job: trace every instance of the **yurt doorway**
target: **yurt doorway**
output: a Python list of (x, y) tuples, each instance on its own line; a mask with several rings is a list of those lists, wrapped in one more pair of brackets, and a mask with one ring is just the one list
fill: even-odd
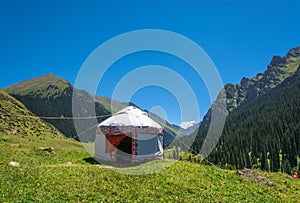
[(119, 144), (117, 147), (118, 151), (117, 152), (117, 161), (131, 161), (132, 155), (132, 138), (130, 136), (126, 136)]
[(132, 138), (128, 136), (126, 136), (119, 144), (117, 147), (117, 149), (121, 150), (123, 152), (128, 154), (132, 154)]

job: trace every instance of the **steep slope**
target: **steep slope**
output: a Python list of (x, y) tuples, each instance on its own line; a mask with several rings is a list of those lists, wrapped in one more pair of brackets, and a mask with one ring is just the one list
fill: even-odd
[[(249, 79), (244, 76), (239, 84), (226, 84), (224, 88), (226, 97), (226, 102), (228, 114), (236, 109), (243, 103), (254, 100), (259, 97), (267, 93), (272, 89), (283, 82), (287, 78), (294, 74), (297, 69), (300, 63), (300, 45), (288, 51), (286, 55), (282, 57), (280, 56), (273, 56), (273, 57), (265, 72), (259, 73), (254, 77)], [(211, 117), (211, 109), (209, 109), (207, 113), (204, 117), (202, 123), (201, 128), (205, 128), (209, 126)]]
[(0, 89), (0, 118), (1, 116), (0, 123), (0, 131), (6, 134), (13, 135), (13, 134), (18, 135), (22, 137), (33, 136), (42, 136), (46, 135), (51, 137), (54, 136), (61, 137), (62, 135), (56, 128), (52, 126), (38, 118), (32, 113), (20, 102), (6, 93)]
[(235, 85), (231, 84), (227, 84), (225, 87), (227, 100), (227, 106), (229, 113), (235, 109), (245, 101), (251, 101), (264, 94), (270, 91), (270, 90), (278, 85), (293, 74), (297, 69), (300, 63), (300, 46), (290, 50), (284, 57), (274, 56), (272, 60), (268, 66), (268, 69), (263, 73), (258, 74), (254, 77), (250, 79), (244, 77), (239, 84)]
[[(277, 186), (269, 187), (250, 180), (246, 180), (237, 175), (235, 171), (225, 170), (214, 166), (202, 165), (180, 161), (160, 172), (144, 176), (136, 176), (119, 173), (104, 166), (97, 165), (79, 142), (65, 138), (52, 126), (37, 118), (30, 112), (19, 101), (0, 90), (1, 119), (0, 128), (0, 153), (1, 157), (0, 164), (0, 202), (57, 202), (63, 201), (74, 202), (93, 202), (97, 201), (110, 202), (128, 201), (149, 202), (171, 202), (175, 200), (182, 202), (195, 202), (204, 201), (219, 202), (242, 201), (281, 202), (298, 202), (300, 182), (286, 179), (284, 174), (278, 173), (264, 173), (262, 174)], [(172, 160), (164, 160), (152, 162), (137, 167), (137, 169), (153, 169), (153, 164), (169, 165)], [(54, 151), (49, 153), (38, 149), (45, 146), (54, 146)], [(10, 161), (19, 162), (19, 167), (9, 166)], [(18, 130), (16, 134), (12, 134), (14, 130)]]
[(104, 96), (97, 96), (95, 97), (96, 101), (97, 101), (102, 104), (104, 108), (108, 111), (112, 113), (115, 113), (120, 110), (124, 108), (130, 104), (127, 102), (120, 102)]
[[(80, 100), (78, 108), (80, 108), (78, 111), (83, 113), (82, 116), (88, 116), (93, 115), (94, 109), (87, 109), (89, 105), (86, 104), (95, 103), (95, 108), (96, 116), (103, 116), (96, 119), (100, 122), (109, 117), (109, 115), (116, 112), (129, 105), (136, 105), (129, 102), (121, 102), (102, 96), (94, 96), (85, 91), (76, 89), (67, 81), (51, 74), (47, 74), (40, 77), (31, 79), (11, 86), (4, 89), (8, 93), (23, 103), (27, 108), (38, 116), (55, 117), (59, 117), (59, 119), (45, 119), (45, 121), (52, 124), (64, 134), (68, 137), (79, 139), (78, 135), (75, 129), (74, 123), (72, 119), (63, 119), (67, 117), (72, 117), (72, 94)], [(80, 138), (83, 141), (94, 141), (95, 131), (95, 125), (92, 120), (84, 119), (78, 123), (83, 126)], [(152, 118), (161, 124), (166, 124), (164, 127), (164, 143), (167, 144), (171, 142), (176, 136), (176, 130), (167, 122), (162, 119), (158, 116), (151, 113)]]
[[(34, 113), (39, 116), (54, 117), (61, 117), (61, 119), (46, 119), (45, 121), (54, 125), (58, 129), (65, 135), (73, 138), (78, 139), (76, 131), (74, 125), (73, 120), (69, 119), (62, 119), (65, 117), (72, 117), (72, 95), (73, 93), (85, 103), (95, 103), (95, 111), (97, 116), (102, 115), (106, 115), (110, 114), (110, 111), (106, 110), (100, 102), (96, 101), (92, 95), (85, 91), (78, 90), (74, 91), (74, 87), (67, 81), (61, 78), (55, 76), (51, 74), (47, 74), (40, 77), (28, 80), (11, 86), (4, 89), (8, 93), (23, 103), (28, 109)], [(86, 116), (91, 115), (91, 109), (87, 109), (82, 105), (80, 111), (85, 112)], [(93, 137), (94, 132), (95, 132), (93, 127), (89, 131), (85, 132), (87, 135), (87, 137)], [(87, 125), (87, 128), (91, 127), (88, 121), (84, 123)], [(100, 121), (107, 117), (97, 119)]]
[[(274, 57), (267, 70), (262, 74), (258, 74), (255, 78), (242, 80), (241, 84), (235, 85), (226, 85), (225, 88), (227, 96), (228, 110), (229, 114), (226, 121), (224, 130), (219, 143), (208, 159), (215, 163), (225, 167), (241, 168), (246, 167), (259, 167), (264, 170), (278, 171), (280, 168), (283, 172), (291, 173), (291, 168), (297, 166), (297, 156), (299, 156), (300, 146), (299, 125), (300, 111), (299, 106), (300, 102), (300, 92), (299, 88), (300, 84), (299, 74), (300, 52), (300, 46), (289, 51), (285, 57)], [(196, 140), (192, 148), (194, 151), (199, 152), (207, 131), (207, 125), (202, 125), (199, 130)], [(205, 118), (206, 124), (209, 122), (209, 112)]]
[(223, 166), (230, 164), (236, 168), (250, 167), (254, 166), (259, 167), (264, 170), (270, 170), (275, 172), (281, 170), (291, 174), (291, 168), (297, 169), (297, 158), (300, 157), (300, 70), (300, 66), (294, 75), (288, 78), (281, 84), (277, 87), (273, 89), (268, 93), (251, 102), (242, 105), (228, 117), (225, 127), (223, 135), (219, 144), (209, 158), (210, 160)]

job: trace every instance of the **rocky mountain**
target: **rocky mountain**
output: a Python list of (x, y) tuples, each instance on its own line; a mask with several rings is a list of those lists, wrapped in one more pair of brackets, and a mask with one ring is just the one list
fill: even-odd
[(199, 128), (200, 124), (195, 121), (184, 121), (178, 126), (179, 125), (174, 125), (173, 123), (173, 125), (178, 131), (181, 136), (187, 136), (191, 134)]
[(195, 121), (185, 121), (180, 124), (180, 128), (184, 129), (188, 129), (188, 128), (192, 127), (198, 123)]
[[(80, 113), (80, 116), (84, 117), (93, 116), (95, 111), (97, 117), (97, 121), (100, 122), (106, 119), (112, 114), (129, 105), (136, 105), (132, 103), (121, 102), (102, 96), (94, 96), (83, 90), (79, 90), (75, 88), (67, 81), (62, 78), (57, 77), (52, 74), (47, 74), (42, 76), (21, 82), (6, 88), (4, 90), (24, 104), (30, 111), (39, 116), (44, 117), (59, 117), (59, 119), (52, 119), (42, 118), (47, 122), (53, 125), (67, 137), (71, 137), (78, 140), (78, 133), (80, 134), (80, 140), (84, 139), (86, 141), (94, 141), (96, 124), (91, 120), (83, 119), (78, 122), (80, 130), (77, 132), (75, 128), (73, 120), (67, 118), (72, 117), (72, 96), (78, 100), (78, 106), (76, 107)], [(157, 116), (153, 115), (154, 119), (161, 123), (166, 123), (164, 130), (164, 132), (166, 139), (166, 144), (176, 137), (176, 130), (168, 123)], [(95, 109), (89, 109), (89, 105), (86, 104), (95, 104)]]
[(300, 63), (300, 46), (290, 50), (284, 57), (276, 56), (273, 57), (270, 63), (267, 67), (267, 70), (263, 73), (259, 73), (254, 77), (249, 79), (244, 77), (239, 84), (234, 85), (232, 84), (227, 84), (225, 87), (227, 102), (227, 108), (229, 112), (230, 112), (237, 108), (241, 104), (246, 101), (251, 101), (264, 94), (268, 92), (273, 88), (280, 84), (287, 78), (291, 76), (297, 69)]
[[(226, 84), (224, 87), (226, 98), (227, 114), (229, 114), (236, 109), (243, 103), (251, 102), (252, 101), (268, 92), (272, 89), (280, 84), (287, 78), (294, 74), (300, 64), (300, 45), (288, 51), (286, 55), (282, 57), (280, 56), (273, 56), (272, 60), (267, 66), (267, 70), (262, 73), (258, 73), (255, 77), (250, 78), (243, 77), (239, 84)], [(204, 117), (202, 123), (202, 127), (208, 127), (210, 123), (211, 109), (209, 109), (207, 113)], [(216, 103), (219, 101), (215, 101)]]
[(198, 129), (200, 125), (200, 123), (194, 123), (194, 124), (190, 126), (187, 128), (182, 128), (180, 129), (180, 133), (185, 136), (186, 136), (190, 135)]
[[(299, 133), (300, 127), (299, 123), (300, 113), (300, 47), (296, 47), (288, 52), (284, 57), (274, 56), (266, 71), (251, 79), (243, 78), (240, 84), (235, 85), (229, 84), (225, 85), (225, 90), (227, 98), (227, 105), (228, 115), (222, 135), (218, 144), (208, 158), (211, 161), (224, 167), (234, 168), (253, 167), (258, 167), (264, 170), (278, 171), (280, 170), (291, 174), (291, 169), (297, 167), (297, 159), (300, 155), (300, 140)], [(201, 125), (195, 141), (192, 147), (194, 151), (199, 152), (206, 134), (211, 112), (208, 112), (204, 120), (205, 124)]]

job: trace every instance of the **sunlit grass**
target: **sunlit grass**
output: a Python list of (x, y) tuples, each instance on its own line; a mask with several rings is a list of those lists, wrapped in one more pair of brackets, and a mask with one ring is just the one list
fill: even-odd
[[(277, 173), (262, 173), (277, 185), (273, 187), (264, 186), (252, 181), (242, 179), (233, 171), (221, 169), (217, 167), (195, 164), (184, 161), (175, 162), (171, 160), (156, 161), (133, 167), (137, 170), (154, 170), (153, 166), (171, 166), (156, 173), (145, 175), (129, 175), (106, 168), (102, 168), (86, 160), (91, 158), (80, 143), (69, 139), (45, 136), (41, 139), (35, 136), (23, 138), (17, 135), (8, 135), (0, 132), (0, 153), (1, 157), (0, 168), (0, 202), (67, 202), (80, 202), (101, 201), (110, 202), (114, 201), (131, 202), (200, 202), (204, 201), (219, 202), (297, 202), (299, 197), (300, 181), (287, 179), (285, 174)], [(53, 146), (55, 150), (51, 153), (39, 150), (43, 146)], [(9, 161), (16, 161), (20, 163), (19, 167), (8, 166)]]

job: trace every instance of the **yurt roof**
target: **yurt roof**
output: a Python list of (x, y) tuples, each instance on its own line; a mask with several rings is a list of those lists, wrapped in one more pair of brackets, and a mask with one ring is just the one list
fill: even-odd
[(147, 127), (160, 128), (161, 130), (161, 126), (156, 122), (149, 117), (147, 113), (134, 106), (129, 106), (119, 111), (113, 115), (109, 118), (100, 123), (98, 126), (142, 126)]

